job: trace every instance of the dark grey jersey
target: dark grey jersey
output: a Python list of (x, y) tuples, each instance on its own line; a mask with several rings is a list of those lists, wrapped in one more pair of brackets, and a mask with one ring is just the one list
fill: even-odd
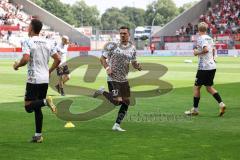
[(136, 50), (134, 45), (130, 42), (126, 45), (119, 43), (109, 42), (111, 43), (106, 44), (103, 51), (103, 56), (107, 59), (109, 67), (112, 69), (112, 74), (108, 76), (108, 81), (125, 82), (127, 81), (127, 77), (129, 70), (129, 65), (132, 61), (136, 61)]

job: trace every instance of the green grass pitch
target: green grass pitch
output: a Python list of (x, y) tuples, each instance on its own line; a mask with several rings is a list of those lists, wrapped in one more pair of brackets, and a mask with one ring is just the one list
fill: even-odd
[[(140, 62), (158, 63), (168, 67), (168, 72), (161, 79), (173, 84), (173, 90), (167, 94), (156, 97), (142, 98), (137, 98), (135, 106), (130, 108), (126, 120), (122, 123), (122, 127), (128, 131), (123, 133), (110, 131), (115, 119), (118, 108), (99, 118), (84, 122), (74, 122), (77, 128), (64, 129), (65, 122), (53, 115), (48, 108), (43, 108), (44, 116), (43, 132), (44, 140), (43, 144), (31, 144), (28, 141), (34, 133), (34, 119), (33, 114), (26, 113), (23, 106), (23, 97), (25, 90), (26, 68), (22, 68), (17, 72), (12, 69), (13, 60), (0, 60), (0, 160), (108, 160), (194, 160), (235, 160), (240, 159), (239, 151), (240, 141), (240, 117), (240, 99), (239, 95), (240, 89), (240, 59), (231, 57), (219, 57), (217, 60), (217, 72), (215, 78), (215, 87), (219, 92), (227, 106), (226, 114), (222, 118), (218, 117), (218, 105), (211, 95), (209, 95), (202, 87), (202, 95), (200, 103), (200, 116), (189, 118), (182, 116), (185, 110), (191, 108), (192, 102), (192, 86), (195, 78), (197, 63), (197, 58), (193, 57), (139, 57)], [(80, 86), (82, 85), (97, 89), (101, 84), (106, 86), (104, 70), (102, 70), (95, 83), (89, 83), (83, 82), (83, 73), (85, 72), (86, 66), (79, 68), (72, 73), (72, 78), (69, 84)], [(86, 97), (73, 95), (69, 95), (63, 98), (70, 98), (74, 100), (74, 105), (70, 108), (73, 113), (83, 112), (92, 108), (96, 107), (98, 102)], [(143, 115), (154, 113), (163, 116), (157, 119), (152, 118), (147, 120), (139, 118), (139, 114)], [(62, 99), (55, 91), (50, 88), (48, 94), (53, 96), (58, 101)], [(132, 89), (139, 90), (147, 90), (153, 86), (136, 87)], [(178, 115), (180, 119), (169, 118), (169, 115)], [(184, 63), (184, 59), (192, 59), (193, 63)], [(130, 78), (143, 73), (130, 73)], [(135, 115), (133, 119), (129, 117)]]

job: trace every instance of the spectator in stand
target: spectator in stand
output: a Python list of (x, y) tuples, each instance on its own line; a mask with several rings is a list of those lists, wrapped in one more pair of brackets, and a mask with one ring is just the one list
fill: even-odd
[(196, 35), (198, 31), (198, 25), (194, 25), (194, 35)]
[(193, 25), (190, 23), (188, 23), (186, 30), (186, 34), (188, 35), (192, 35), (193, 33)]
[(155, 44), (153, 43), (152, 42), (150, 46), (151, 54), (154, 54), (154, 52), (156, 48), (155, 49)]
[(238, 28), (237, 33), (238, 34), (240, 34), (240, 28)]
[(231, 28), (227, 28), (225, 31), (225, 34), (231, 34)]
[(176, 36), (179, 36), (179, 32), (180, 31), (176, 30)]
[(185, 35), (190, 35), (190, 28), (188, 27), (186, 27), (186, 28), (185, 32), (186, 30)]
[(190, 30), (190, 34), (194, 34), (194, 29), (192, 23), (189, 23)]
[(218, 31), (215, 25), (212, 25), (211, 28), (211, 34), (214, 35), (218, 33)]
[(8, 33), (7, 36), (7, 37), (8, 42), (12, 34), (12, 31), (9, 30), (7, 33)]

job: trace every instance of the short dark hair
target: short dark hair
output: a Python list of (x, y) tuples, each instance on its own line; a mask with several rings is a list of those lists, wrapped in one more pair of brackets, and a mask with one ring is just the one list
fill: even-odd
[(121, 26), (119, 29), (119, 30), (123, 29), (127, 29), (127, 30), (130, 35), (130, 31), (129, 27), (125, 26)]
[(125, 26), (121, 26), (120, 29), (127, 29), (129, 31), (130, 30), (129, 27)]
[(39, 34), (41, 30), (43, 25), (42, 22), (38, 19), (32, 19), (30, 24), (31, 24), (33, 32), (36, 34)]

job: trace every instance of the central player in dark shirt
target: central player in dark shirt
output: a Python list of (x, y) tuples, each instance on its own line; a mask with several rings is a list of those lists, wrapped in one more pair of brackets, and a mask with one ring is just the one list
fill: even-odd
[(130, 102), (129, 97), (130, 99), (130, 87), (128, 82), (127, 77), (129, 70), (129, 64), (131, 63), (134, 68), (139, 70), (140, 72), (141, 68), (141, 67), (139, 63), (137, 63), (136, 58), (136, 50), (134, 45), (129, 41), (130, 37), (129, 28), (124, 26), (120, 28), (120, 42), (118, 43), (111, 42), (106, 44), (102, 55), (100, 59), (101, 63), (106, 70), (106, 71), (108, 75), (108, 80), (107, 78), (108, 84), (109, 92), (104, 91), (104, 87), (101, 87), (95, 92), (94, 97), (96, 97), (102, 94), (105, 97), (112, 103), (117, 106), (121, 105), (116, 121), (116, 122), (112, 128), (113, 130), (120, 131), (126, 131), (120, 127), (120, 124), (127, 112)]

